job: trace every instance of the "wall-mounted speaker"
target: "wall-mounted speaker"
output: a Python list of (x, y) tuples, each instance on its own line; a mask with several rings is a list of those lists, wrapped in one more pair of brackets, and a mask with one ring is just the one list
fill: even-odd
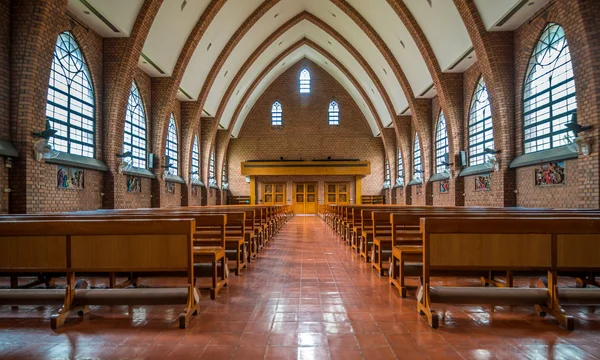
[(458, 164), (462, 167), (466, 167), (467, 165), (466, 152), (464, 151), (460, 151), (460, 164)]

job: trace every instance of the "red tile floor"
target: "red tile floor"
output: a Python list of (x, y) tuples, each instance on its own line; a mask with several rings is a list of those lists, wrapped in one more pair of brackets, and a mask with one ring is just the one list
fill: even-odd
[[(294, 217), (276, 236), (257, 261), (251, 263), (248, 272), (239, 277), (232, 275), (230, 286), (213, 302), (203, 293), (200, 314), (193, 318), (188, 329), (179, 330), (176, 319), (181, 309), (169, 306), (143, 307), (93, 307), (90, 317), (83, 319), (73, 318), (57, 332), (50, 330), (49, 315), (57, 309), (46, 307), (22, 307), (18, 310), (0, 306), (0, 359), (296, 359), (546, 359), (600, 359), (600, 310), (594, 307), (567, 308), (576, 318), (576, 331), (570, 332), (560, 329), (551, 318), (538, 318), (529, 307), (453, 306), (435, 306), (442, 316), (440, 328), (434, 331), (415, 312), (414, 291), (404, 301), (388, 284), (387, 279), (379, 277), (341, 242), (319, 217)], [(455, 278), (441, 281), (455, 284)], [(104, 281), (98, 278), (93, 285)]]

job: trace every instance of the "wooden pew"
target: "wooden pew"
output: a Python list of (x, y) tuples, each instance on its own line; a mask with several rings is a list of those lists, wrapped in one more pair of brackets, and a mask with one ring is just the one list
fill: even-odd
[[(47, 304), (62, 305), (61, 309), (51, 317), (51, 327), (55, 329), (63, 325), (66, 319), (74, 311), (81, 316), (89, 311), (89, 305), (156, 305), (179, 304), (186, 307), (179, 317), (180, 328), (185, 328), (192, 314), (197, 314), (199, 296), (194, 287), (193, 244), (192, 235), (196, 226), (194, 219), (134, 220), (78, 220), (72, 219), (55, 221), (35, 220), (0, 221), (0, 271), (19, 274), (33, 272), (55, 272), (65, 274), (67, 281), (66, 289), (0, 289), (0, 305)], [(156, 272), (185, 273), (187, 277), (187, 286), (178, 288), (132, 289), (86, 289), (86, 282), (75, 283), (77, 273), (137, 272)], [(225, 215), (220, 220), (225, 222)]]
[[(600, 271), (600, 217), (560, 218), (532, 218), (528, 217), (514, 218), (421, 218), (420, 225), (424, 240), (422, 284), (417, 295), (417, 311), (426, 317), (431, 327), (437, 328), (439, 324), (437, 313), (432, 307), (433, 303), (512, 305), (534, 305), (539, 315), (552, 314), (563, 328), (573, 330), (574, 320), (561, 308), (561, 297), (568, 302), (600, 305), (600, 289), (562, 289), (557, 286), (557, 274), (558, 270), (579, 271)], [(491, 270), (503, 271), (548, 271), (548, 288), (480, 287), (431, 287), (431, 272), (438, 270)]]

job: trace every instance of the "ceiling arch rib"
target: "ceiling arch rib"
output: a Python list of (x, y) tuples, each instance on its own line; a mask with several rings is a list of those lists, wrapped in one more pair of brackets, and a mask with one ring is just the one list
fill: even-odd
[(361, 27), (346, 14), (329, 1), (317, 0), (282, 0), (260, 18), (253, 27), (239, 43), (220, 70), (210, 91), (204, 107), (211, 114), (217, 112), (231, 78), (229, 74), (237, 72), (251, 53), (261, 42), (272, 34), (273, 30), (281, 26), (295, 16), (302, 13), (309, 13), (316, 19), (334, 30), (343, 41), (350, 44), (370, 67), (382, 86), (385, 94), (394, 94), (394, 97), (387, 96), (392, 108), (391, 113), (401, 113), (407, 106), (408, 102), (404, 94), (404, 90), (397, 78), (393, 75), (388, 62), (379, 49), (365, 33)]
[(221, 102), (221, 109), (217, 112), (222, 114), (219, 119), (223, 127), (228, 127), (230, 122), (234, 117), (235, 110), (242, 97), (261, 71), (274, 58), (282, 51), (278, 44), (282, 42), (290, 43), (301, 37), (306, 37), (322, 48), (326, 48), (340, 63), (359, 79), (358, 86), (363, 89), (375, 107), (378, 116), (385, 125), (391, 123), (390, 107), (383, 98), (388, 94), (382, 94), (376, 84), (376, 80), (367, 71), (361, 62), (342, 45), (333, 39), (328, 31), (333, 29), (321, 28), (323, 24), (306, 12), (305, 19), (287, 30), (279, 38), (273, 38), (271, 43), (245, 71), (239, 81), (239, 85), (235, 86), (235, 92)]
[(379, 135), (382, 125), (374, 105), (364, 89), (360, 87), (357, 79), (335, 57), (320, 46), (309, 39), (303, 38), (278, 56), (255, 77), (236, 106), (232, 119), (232, 123), (229, 129), (232, 136), (237, 137), (243, 125), (245, 118), (257, 100), (273, 81), (289, 68), (303, 58), (307, 58), (323, 68), (338, 81), (353, 98), (365, 116), (373, 133)]

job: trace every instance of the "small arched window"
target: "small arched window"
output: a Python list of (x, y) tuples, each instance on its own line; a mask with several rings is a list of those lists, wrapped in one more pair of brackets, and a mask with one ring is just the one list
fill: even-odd
[(469, 115), (469, 166), (479, 165), (484, 163), (485, 155), (485, 148), (494, 149), (493, 129), (492, 116), (490, 103), (485, 83), (482, 76), (478, 82), (472, 98)]
[(89, 71), (79, 46), (70, 32), (63, 32), (58, 36), (52, 61), (47, 98), (46, 117), (50, 124), (51, 128), (58, 132), (50, 140), (50, 144), (58, 151), (93, 158), (95, 151), (95, 110), (94, 93)]
[(332, 101), (329, 105), (328, 112), (328, 119), (329, 125), (339, 125), (339, 106), (337, 102), (336, 101)]
[(413, 177), (416, 178), (421, 179), (422, 177), (422, 169), (421, 154), (420, 143), (418, 135), (418, 133), (415, 133), (414, 143), (413, 148)]
[(168, 159), (167, 167), (169, 164), (170, 166), (168, 170), (171, 175), (178, 175), (178, 141), (177, 130), (174, 116), (172, 113), (169, 122), (168, 131), (166, 145), (166, 155)]
[(402, 153), (400, 148), (398, 148), (398, 169), (397, 174), (398, 178), (402, 179), (404, 178), (403, 163)]
[(300, 73), (299, 82), (300, 93), (310, 93), (311, 89), (311, 77), (309, 72), (307, 69), (303, 69)]
[(200, 173), (199, 150), (198, 138), (195, 134), (192, 150), (191, 174), (191, 178), (195, 181), (199, 181), (200, 177)]
[(123, 153), (131, 151), (132, 166), (139, 168), (146, 168), (146, 117), (142, 101), (136, 85), (134, 81), (131, 88), (127, 106), (125, 122), (123, 148)]
[(567, 145), (568, 130), (564, 125), (570, 121), (572, 114), (577, 110), (576, 92), (574, 76), (569, 49), (563, 28), (558, 24), (550, 23), (545, 28), (530, 58), (524, 84), (524, 108), (523, 112), (524, 152), (530, 153)]
[(282, 124), (282, 108), (281, 104), (277, 101), (272, 105), (271, 116), (271, 122), (272, 126), (281, 126)]
[(209, 180), (217, 181), (215, 179), (215, 163), (214, 150), (211, 150), (209, 161)]
[(444, 162), (449, 151), (447, 130), (445, 118), (442, 112), (440, 112), (438, 121), (436, 129), (435, 146), (436, 152), (436, 173), (443, 173), (446, 167), (442, 162)]

